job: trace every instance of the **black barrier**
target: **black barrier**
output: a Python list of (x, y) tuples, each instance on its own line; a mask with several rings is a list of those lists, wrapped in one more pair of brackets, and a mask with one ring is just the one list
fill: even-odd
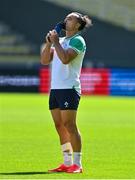
[(39, 82), (40, 84), (39, 75), (39, 66), (37, 65), (28, 65), (24, 64), (12, 65), (14, 64), (9, 65), (5, 64), (5, 65), (0, 66), (0, 92), (38, 92), (39, 90)]

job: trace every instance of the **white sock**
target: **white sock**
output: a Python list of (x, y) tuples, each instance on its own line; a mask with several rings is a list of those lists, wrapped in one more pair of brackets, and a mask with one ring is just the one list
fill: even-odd
[(82, 167), (81, 159), (82, 153), (80, 152), (74, 152), (74, 157), (73, 164), (75, 164), (79, 166), (80, 167)]
[(64, 164), (68, 166), (72, 165), (72, 153), (68, 152), (63, 152), (64, 160)]
[(73, 164), (72, 157), (72, 147), (70, 142), (68, 142), (66, 143), (61, 146), (62, 148), (64, 160), (64, 164), (68, 166), (72, 165)]

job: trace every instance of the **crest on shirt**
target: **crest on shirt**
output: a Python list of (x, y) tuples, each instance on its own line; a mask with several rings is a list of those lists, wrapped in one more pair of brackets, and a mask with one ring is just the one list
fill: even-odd
[(67, 101), (64, 103), (65, 108), (68, 108), (69, 104)]

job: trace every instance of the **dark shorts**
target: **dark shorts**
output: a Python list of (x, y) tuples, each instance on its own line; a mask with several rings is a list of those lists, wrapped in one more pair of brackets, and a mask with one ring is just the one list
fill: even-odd
[(67, 110), (71, 109), (73, 110), (77, 110), (79, 104), (80, 98), (80, 96), (78, 92), (74, 89), (53, 89), (50, 91), (49, 104), (49, 109), (51, 110), (57, 108), (61, 109), (62, 110)]

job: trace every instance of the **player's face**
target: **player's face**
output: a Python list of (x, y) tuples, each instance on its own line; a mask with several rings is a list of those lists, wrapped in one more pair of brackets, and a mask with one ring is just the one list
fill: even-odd
[(74, 13), (72, 13), (68, 15), (67, 16), (64, 21), (66, 22), (66, 30), (69, 31), (75, 31), (76, 30), (77, 32), (80, 25), (78, 22), (78, 18), (77, 20), (78, 16), (78, 15)]

